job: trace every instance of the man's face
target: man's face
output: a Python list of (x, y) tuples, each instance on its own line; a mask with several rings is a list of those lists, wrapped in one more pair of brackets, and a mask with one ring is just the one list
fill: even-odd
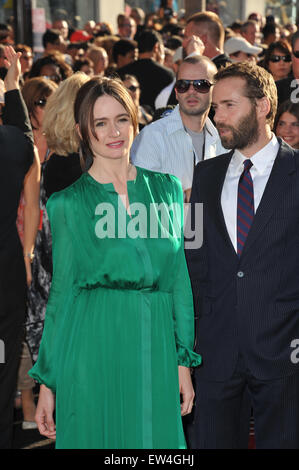
[[(184, 93), (178, 93), (176, 90), (176, 97), (180, 106), (180, 110), (183, 114), (190, 116), (203, 115), (209, 108), (211, 103), (212, 91), (212, 86), (209, 92), (204, 94), (197, 91), (193, 88), (193, 85), (190, 85), (189, 89)], [(209, 81), (209, 82), (213, 82), (212, 74), (208, 72), (206, 66), (199, 64), (193, 64), (183, 63), (180, 67), (178, 73), (177, 80), (183, 79), (192, 80), (205, 79)]]
[(66, 49), (65, 43), (63, 38), (62, 35), (59, 35), (58, 39), (54, 42), (56, 43), (48, 43), (47, 46), (47, 50), (48, 52), (57, 51), (64, 53)]
[(119, 55), (118, 58), (118, 68), (120, 68), (133, 62), (138, 59), (138, 50), (137, 48), (128, 52), (124, 55)]
[(257, 118), (256, 110), (255, 106), (245, 94), (246, 84), (245, 80), (239, 77), (228, 77), (220, 80), (214, 86), (212, 103), (215, 111), (214, 121), (220, 137), (223, 147), (227, 149), (231, 149), (235, 148), (241, 150), (249, 147), (257, 141), (259, 136), (259, 124)]
[(54, 29), (58, 29), (60, 31), (63, 38), (65, 41), (68, 37), (69, 29), (67, 21), (63, 20), (58, 20), (53, 23), (53, 27)]
[(293, 74), (296, 79), (299, 79), (299, 58), (296, 58), (294, 54), (294, 52), (299, 52), (299, 37), (295, 42), (294, 47), (292, 53), (292, 66)]
[(237, 62), (243, 62), (245, 61), (250, 62), (254, 64), (256, 63), (256, 58), (254, 55), (246, 53), (242, 51), (238, 51), (238, 52), (231, 54), (229, 56), (232, 61), (232, 62), (236, 63)]
[(33, 57), (31, 52), (25, 51), (22, 54), (21, 58), (20, 56), (21, 69), (22, 73), (28, 72), (31, 69), (33, 61)]
[(259, 27), (256, 23), (256, 25), (249, 25), (247, 28), (247, 29), (246, 33), (243, 33), (243, 37), (250, 43), (253, 45), (258, 41), (259, 31)]
[(136, 24), (133, 18), (129, 17), (128, 17), (126, 18), (125, 18), (122, 24), (119, 28), (119, 33), (120, 37), (133, 39), (136, 33)]

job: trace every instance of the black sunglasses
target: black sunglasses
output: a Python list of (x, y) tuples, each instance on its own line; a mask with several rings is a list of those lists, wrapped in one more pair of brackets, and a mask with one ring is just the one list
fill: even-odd
[(191, 80), (185, 79), (181, 79), (176, 81), (175, 87), (178, 93), (184, 93), (188, 91), (192, 83), (194, 90), (198, 92), (203, 94), (208, 93), (213, 83), (211, 83), (207, 80), (205, 79)]
[(298, 60), (299, 56), (299, 51), (293, 51), (293, 54)]
[(43, 107), (41, 108), (45, 107), (45, 106), (47, 102), (48, 101), (44, 98), (40, 99), (39, 100), (34, 102), (34, 105), (36, 106)]
[[(292, 55), (288, 54), (283, 56), (277, 55), (272, 55), (269, 57), (269, 61), (274, 62), (272, 63), (277, 63), (281, 60), (285, 62), (291, 62), (291, 56)], [(299, 56), (299, 50), (298, 52), (298, 58)]]

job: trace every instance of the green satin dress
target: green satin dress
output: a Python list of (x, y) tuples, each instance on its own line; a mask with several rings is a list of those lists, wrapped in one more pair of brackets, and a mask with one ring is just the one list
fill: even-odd
[(131, 218), (115, 192), (113, 184), (100, 184), (87, 173), (65, 190), (53, 194), (47, 204), (53, 239), (53, 258), (54, 270), (43, 335), (37, 362), (28, 374), (35, 379), (56, 392), (56, 448), (105, 449), (182, 449), (186, 446), (182, 427), (178, 378), (178, 365), (190, 367), (199, 365), (202, 358), (193, 352), (194, 332), (194, 315), (191, 288), (184, 255), (182, 233), (177, 234), (174, 211), (169, 211), (169, 225), (165, 221), (165, 212), (158, 210), (156, 204), (169, 207), (174, 203), (182, 212), (183, 200), (181, 185), (175, 177), (137, 168), (137, 178), (127, 183), (131, 214)]

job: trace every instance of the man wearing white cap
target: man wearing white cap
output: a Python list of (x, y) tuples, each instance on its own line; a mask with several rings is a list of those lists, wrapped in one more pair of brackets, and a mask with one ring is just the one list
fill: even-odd
[(253, 45), (248, 42), (244, 37), (234, 36), (225, 41), (224, 46), (224, 51), (230, 58), (234, 62), (241, 62), (246, 61), (257, 62), (257, 55), (262, 52), (262, 48)]

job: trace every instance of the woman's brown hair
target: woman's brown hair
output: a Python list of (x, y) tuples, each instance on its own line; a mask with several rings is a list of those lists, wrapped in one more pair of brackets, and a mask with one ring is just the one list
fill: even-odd
[(74, 111), (75, 121), (79, 128), (80, 134), (80, 156), (82, 169), (87, 171), (93, 163), (93, 154), (90, 141), (90, 132), (97, 139), (94, 123), (94, 118), (93, 113), (95, 102), (102, 96), (106, 95), (115, 98), (125, 109), (129, 114), (134, 131), (134, 137), (137, 133), (138, 129), (138, 116), (136, 107), (128, 91), (119, 79), (114, 78), (102, 77), (96, 76), (83, 85), (78, 92), (76, 98), (74, 106)]
[(57, 88), (57, 84), (51, 80), (43, 77), (36, 77), (30, 79), (26, 81), (21, 91), (31, 119), (32, 121), (32, 118), (37, 119), (36, 114), (36, 108), (41, 100), (46, 100)]

